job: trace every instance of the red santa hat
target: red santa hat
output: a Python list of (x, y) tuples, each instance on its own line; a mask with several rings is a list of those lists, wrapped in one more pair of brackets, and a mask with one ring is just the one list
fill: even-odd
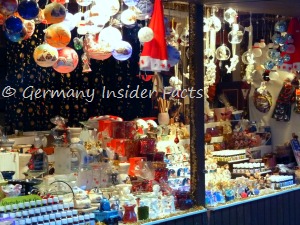
[(158, 72), (163, 71), (168, 71), (170, 67), (168, 64), (167, 48), (165, 36), (165, 31), (164, 18), (162, 0), (155, 0), (154, 5), (153, 14), (149, 26), (154, 32), (154, 38), (149, 42), (144, 43), (144, 46), (140, 58), (139, 62), (140, 70), (147, 71), (154, 71)]

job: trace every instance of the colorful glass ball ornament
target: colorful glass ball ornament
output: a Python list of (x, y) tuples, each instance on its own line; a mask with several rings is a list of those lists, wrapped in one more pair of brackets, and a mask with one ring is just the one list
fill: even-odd
[(123, 41), (118, 41), (114, 46), (114, 50), (112, 52), (113, 57), (118, 60), (122, 61), (126, 60), (130, 58), (132, 54), (132, 47), (129, 42)]
[(231, 54), (230, 49), (224, 44), (223, 44), (217, 48), (216, 51), (216, 57), (217, 59), (222, 61), (227, 60), (230, 58)]
[(19, 3), (18, 7), (18, 11), (19, 15), (24, 19), (29, 20), (35, 19), (38, 16), (39, 12), (39, 6), (36, 0), (23, 0)]
[(137, 5), (137, 2), (138, 4), (139, 0), (123, 0), (124, 4), (128, 6), (133, 6)]
[(14, 16), (9, 16), (11, 17), (7, 18), (4, 24), (4, 30), (8, 32), (9, 33), (19, 33), (21, 32), (23, 28), (23, 24), (22, 20), (18, 17)]
[(64, 47), (66, 48), (59, 49), (58, 52), (58, 59), (54, 65), (53, 64), (53, 69), (58, 72), (61, 73), (69, 73), (71, 72), (77, 67), (78, 63), (78, 55), (75, 50), (69, 47)]
[(33, 55), (33, 57), (35, 61), (39, 66), (44, 67), (50, 67), (54, 65), (58, 59), (58, 50), (50, 45), (46, 43), (44, 44), (42, 44), (35, 48)]
[(174, 46), (168, 45), (167, 45), (168, 61), (168, 66), (172, 67), (176, 65), (180, 60), (180, 53)]
[(77, 4), (81, 6), (88, 6), (94, 1), (92, 0), (76, 0)]
[(141, 43), (150, 42), (154, 37), (154, 33), (152, 29), (148, 27), (142, 27), (138, 32), (138, 36), (139, 40)]
[(5, 31), (4, 32), (5, 35), (8, 40), (14, 42), (19, 42), (23, 40), (24, 40), (24, 39), (26, 36), (26, 29), (24, 26), (21, 32), (13, 33), (12, 33)]
[(111, 46), (108, 42), (104, 41), (100, 41), (100, 42), (95, 44), (95, 45), (88, 49), (87, 50), (88, 56), (93, 59), (100, 60), (105, 60), (112, 56), (112, 51)]
[(278, 49), (270, 49), (267, 51), (267, 55), (270, 59), (275, 60), (277, 60), (280, 56), (280, 52), (278, 51), (276, 50)]
[(289, 54), (285, 54), (283, 57), (283, 61), (285, 62), (289, 62), (291, 58)]
[(67, 46), (71, 40), (71, 33), (68, 28), (61, 23), (57, 24), (53, 24), (46, 29), (45, 34), (45, 41), (52, 46), (56, 48), (62, 48)]
[(139, 20), (143, 20), (147, 19), (152, 15), (153, 11), (153, 2), (152, 4), (151, 0), (140, 0), (135, 7), (137, 16), (138, 21)]
[(12, 14), (17, 11), (18, 5), (18, 1), (16, 0), (1, 0), (0, 3), (0, 13), (7, 16)]
[(63, 5), (59, 3), (54, 2), (47, 5), (46, 6), (44, 10), (44, 14), (45, 22), (48, 24), (59, 23), (65, 20), (66, 14), (66, 9)]

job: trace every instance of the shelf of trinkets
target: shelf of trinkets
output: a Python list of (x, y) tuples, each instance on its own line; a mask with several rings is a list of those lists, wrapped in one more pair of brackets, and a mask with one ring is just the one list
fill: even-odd
[(246, 159), (246, 151), (245, 149), (241, 149), (239, 150), (224, 150), (211, 152), (212, 156), (219, 162), (228, 162), (232, 163), (232, 162)]

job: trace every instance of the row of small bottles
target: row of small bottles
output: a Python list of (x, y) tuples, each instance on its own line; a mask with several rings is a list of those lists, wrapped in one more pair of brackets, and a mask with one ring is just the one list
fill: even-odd
[(27, 202), (23, 202), (16, 204), (8, 205), (4, 206), (0, 206), (0, 218), (11, 218), (15, 219), (15, 224), (26, 225), (32, 224), (33, 225), (42, 225), (40, 224), (49, 225), (66, 225), (77, 224), (81, 225), (90, 224), (95, 224), (95, 216), (93, 213), (84, 215), (78, 215), (78, 211), (74, 209), (74, 202), (67, 203), (63, 203), (62, 199), (55, 197), (51, 198), (33, 201)]
[(265, 164), (266, 163), (240, 163), (238, 164), (233, 164), (233, 173), (245, 173), (250, 172), (252, 174), (266, 171)]

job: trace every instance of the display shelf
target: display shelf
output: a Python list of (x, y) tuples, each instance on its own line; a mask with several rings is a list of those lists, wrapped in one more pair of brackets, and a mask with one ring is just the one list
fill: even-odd
[(271, 197), (276, 196), (290, 192), (297, 191), (299, 191), (300, 189), (300, 185), (292, 185), (290, 186), (284, 187), (283, 189), (276, 191), (278, 190), (274, 190), (274, 192), (267, 194), (257, 196), (249, 197), (244, 199), (240, 199), (237, 201), (235, 201), (221, 205), (213, 207), (209, 206), (206, 206), (207, 209), (212, 211), (230, 207), (248, 203), (254, 201), (260, 200)]
[[(245, 173), (232, 173), (231, 176), (232, 174), (232, 178), (234, 178), (244, 176), (247, 174)], [(271, 174), (272, 172), (272, 170), (267, 170), (265, 171), (257, 173), (261, 175)]]
[[(147, 225), (151, 225), (167, 223), (167, 222), (174, 221), (182, 219), (186, 217), (192, 216), (196, 216), (198, 214), (207, 213), (207, 209), (202, 209), (204, 210), (199, 210), (191, 212), (185, 213), (178, 215), (171, 216), (166, 218), (158, 219), (150, 222), (146, 222), (144, 223), (139, 221), (140, 224)], [(120, 225), (124, 225), (124, 223), (119, 223)], [(175, 225), (175, 222), (174, 223)]]

